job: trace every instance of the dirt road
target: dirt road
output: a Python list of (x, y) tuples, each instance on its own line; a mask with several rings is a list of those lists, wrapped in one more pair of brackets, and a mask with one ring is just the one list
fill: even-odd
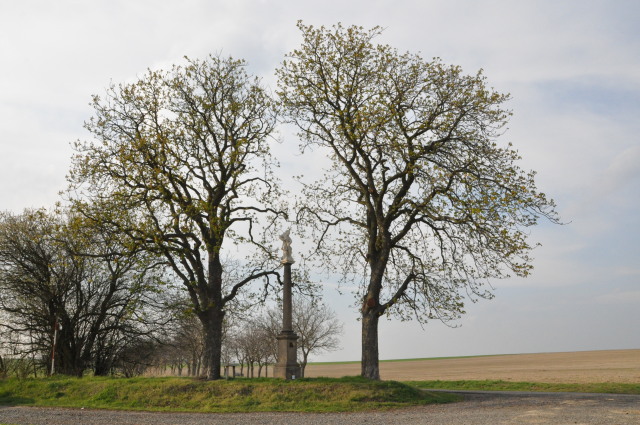
[(612, 425), (636, 425), (640, 423), (640, 396), (549, 393), (464, 393), (465, 401), (442, 405), (435, 405), (383, 412), (337, 413), (268, 413), (208, 414), (129, 412), (69, 409), (56, 409), (21, 407), (0, 407), (0, 423), (42, 425), (174, 425), (251, 424), (273, 425), (296, 424), (318, 425), (341, 424), (349, 425), (374, 424), (423, 424), (456, 425), (540, 424), (553, 425), (567, 424)]
[[(380, 363), (381, 378), (385, 380), (497, 380), (531, 382), (564, 383), (596, 383), (605, 382), (640, 383), (640, 349), (635, 350), (618, 350), (560, 353), (510, 355), (449, 359), (424, 360)], [(341, 364), (337, 365), (308, 365), (305, 376), (312, 377), (322, 376), (337, 377), (360, 374), (360, 364)]]

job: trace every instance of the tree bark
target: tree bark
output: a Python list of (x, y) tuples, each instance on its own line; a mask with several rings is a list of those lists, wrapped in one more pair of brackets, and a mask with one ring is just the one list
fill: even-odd
[(203, 325), (205, 339), (204, 342), (204, 354), (205, 366), (207, 369), (207, 379), (214, 380), (221, 379), (221, 349), (223, 321), (224, 313), (219, 307), (211, 306), (209, 309), (199, 315)]
[(302, 352), (303, 358), (301, 362), (299, 362), (300, 370), (300, 378), (304, 378), (305, 376), (305, 371), (308, 360), (309, 351), (305, 353), (305, 350), (301, 350)]
[[(370, 260), (371, 274), (367, 293), (362, 308), (362, 347), (361, 376), (369, 379), (380, 380), (379, 367), (378, 334), (378, 328), (379, 318), (383, 311), (380, 305), (380, 292), (384, 277), (384, 273), (389, 257), (389, 240), (387, 239), (374, 243), (370, 241), (370, 245), (368, 253)], [(370, 218), (369, 221), (373, 223), (376, 219)], [(383, 249), (378, 249), (377, 246), (383, 246)]]
[(361, 376), (375, 380), (380, 380), (379, 367), (378, 336), (378, 325), (379, 317), (375, 309), (365, 309), (362, 316), (362, 348), (361, 371)]
[(110, 374), (112, 366), (112, 362), (108, 359), (102, 356), (96, 358), (94, 365), (94, 376), (107, 376)]
[(7, 367), (6, 366), (3, 361), (2, 355), (0, 355), (0, 379), (3, 379), (7, 377), (8, 373)]

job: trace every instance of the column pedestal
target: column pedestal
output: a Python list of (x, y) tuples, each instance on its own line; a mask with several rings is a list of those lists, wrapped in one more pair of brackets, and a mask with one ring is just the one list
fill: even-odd
[(298, 336), (292, 331), (283, 331), (277, 336), (278, 344), (278, 360), (274, 368), (273, 376), (277, 378), (288, 379), (286, 380), (300, 378), (300, 368), (297, 362), (297, 342)]

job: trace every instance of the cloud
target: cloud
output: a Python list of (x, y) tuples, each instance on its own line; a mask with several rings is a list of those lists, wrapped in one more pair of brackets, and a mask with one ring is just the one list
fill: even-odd
[(629, 185), (637, 184), (640, 177), (640, 144), (629, 147), (615, 156), (606, 169), (597, 189), (598, 194), (602, 195), (606, 193), (611, 193), (622, 189)]
[[(601, 304), (613, 305), (628, 304), (636, 305), (640, 304), (640, 290), (632, 290), (630, 291), (616, 291), (602, 295), (595, 299), (594, 302)], [(637, 270), (635, 275), (640, 275)]]

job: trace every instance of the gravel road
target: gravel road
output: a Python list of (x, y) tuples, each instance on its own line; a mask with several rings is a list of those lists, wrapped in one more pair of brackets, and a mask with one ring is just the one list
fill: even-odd
[(337, 413), (249, 413), (227, 414), (161, 413), (22, 407), (0, 407), (0, 424), (41, 425), (149, 425), (270, 424), (301, 424), (316, 425), (339, 424), (357, 425), (364, 424), (423, 424), (456, 425), (543, 424), (640, 425), (640, 395), (581, 394), (562, 393), (456, 392), (463, 395), (465, 401), (443, 405), (436, 405), (381, 412)]

